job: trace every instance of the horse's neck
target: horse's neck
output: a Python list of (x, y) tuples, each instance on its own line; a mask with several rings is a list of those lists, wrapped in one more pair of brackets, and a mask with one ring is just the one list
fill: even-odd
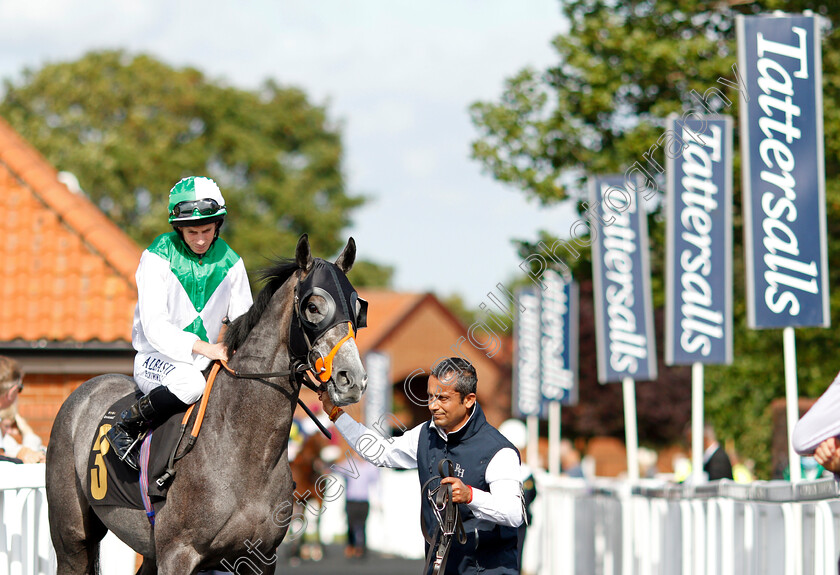
[(248, 335), (244, 343), (236, 352), (230, 362), (231, 366), (243, 373), (263, 373), (283, 371), (289, 368), (288, 334), (292, 313), (290, 286), (285, 285), (272, 296), (271, 302), (257, 324)]
[[(237, 379), (221, 370), (219, 377), (218, 401), (214, 402), (223, 422), (224, 427), (238, 436), (236, 441), (246, 448), (259, 448), (269, 454), (286, 448), (292, 415), (297, 398), (298, 388), (288, 376), (267, 379), (271, 386), (254, 379)], [(270, 304), (258, 323), (249, 334), (245, 342), (236, 352), (230, 362), (231, 368), (243, 374), (285, 371), (289, 369), (288, 333), (291, 316), (291, 288), (284, 286), (275, 293)]]

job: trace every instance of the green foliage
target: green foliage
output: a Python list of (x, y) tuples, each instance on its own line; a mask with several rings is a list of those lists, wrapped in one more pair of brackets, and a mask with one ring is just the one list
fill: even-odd
[[(222, 233), (252, 270), (264, 266), (268, 257), (292, 255), (299, 235), (308, 233), (315, 254), (336, 254), (346, 242), (343, 231), (349, 224), (352, 211), (364, 202), (364, 198), (347, 194), (342, 170), (343, 148), (339, 129), (330, 119), (325, 108), (311, 104), (303, 91), (268, 81), (257, 91), (242, 90), (208, 78), (195, 68), (173, 68), (147, 55), (130, 55), (120, 51), (91, 52), (77, 61), (49, 64), (36, 71), (26, 70), (18, 84), (6, 80), (0, 114), (59, 170), (75, 173), (84, 192), (115, 222), (143, 247), (158, 234), (167, 230), (167, 200), (169, 188), (186, 175), (206, 175), (216, 180), (225, 196), (229, 214)], [(387, 283), (391, 271), (369, 264), (361, 266), (366, 282)]]
[[(721, 77), (734, 81), (732, 67), (736, 60), (735, 15), (782, 9), (793, 13), (808, 9), (826, 16), (823, 45), (823, 78), (830, 286), (840, 282), (840, 105), (840, 35), (829, 33), (840, 12), (834, 3), (770, 0), (749, 3), (651, 0), (573, 0), (561, 2), (561, 10), (570, 23), (570, 30), (554, 39), (558, 62), (543, 72), (525, 69), (509, 79), (498, 102), (476, 102), (470, 110), (480, 136), (473, 144), (473, 155), (495, 179), (511, 184), (544, 204), (585, 197), (585, 174), (624, 172), (657, 142), (668, 115), (695, 107), (689, 96), (692, 89), (701, 94), (714, 85), (723, 90), (732, 105), (717, 101), (716, 110), (737, 116), (739, 93), (716, 82)], [(736, 175), (734, 204), (735, 272), (735, 364), (706, 369), (706, 413), (723, 440), (733, 439), (742, 455), (755, 460), (760, 476), (770, 477), (770, 400), (784, 397), (784, 370), (780, 330), (756, 331), (746, 328), (746, 313), (740, 179)], [(840, 368), (840, 357), (832, 352), (840, 343), (834, 329), (797, 329), (799, 391), (803, 396), (819, 396)], [(664, 307), (664, 223), (656, 201), (649, 204), (654, 305)], [(580, 257), (564, 260), (584, 282), (591, 276), (588, 251), (580, 250)], [(545, 233), (532, 244), (520, 243), (523, 256), (537, 251), (538, 240), (550, 245), (555, 240)], [(832, 323), (840, 321), (837, 290), (832, 296)], [(660, 149), (651, 157), (664, 167), (664, 155)], [(553, 235), (569, 237), (565, 230), (553, 230)], [(735, 158), (735, 175), (740, 172), (740, 160)], [(667, 385), (665, 371), (659, 381)]]

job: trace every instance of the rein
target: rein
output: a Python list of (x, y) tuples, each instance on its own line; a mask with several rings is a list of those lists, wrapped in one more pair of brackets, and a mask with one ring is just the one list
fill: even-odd
[(459, 543), (463, 545), (467, 539), (461, 518), (459, 505), (452, 500), (452, 484), (441, 484), (436, 488), (425, 491), (432, 481), (453, 476), (453, 465), (451, 460), (443, 459), (438, 464), (439, 476), (433, 476), (422, 486), (421, 493), (425, 492), (438, 523), (435, 534), (432, 538), (428, 537), (424, 518), (421, 511), (421, 526), (424, 537), (429, 545), (429, 549), (423, 575), (429, 572), (429, 567), (433, 564), (432, 575), (439, 575), (445, 572), (445, 568), (452, 542), (453, 535), (457, 534)]
[[(263, 373), (242, 373), (231, 368), (225, 360), (218, 360), (218, 362), (229, 375), (237, 379), (243, 379), (254, 380), (281, 391), (285, 391), (280, 386), (266, 380), (267, 378), (284, 377), (294, 375), (294, 380), (300, 382), (308, 388), (317, 393), (321, 393), (324, 389), (323, 385), (316, 386), (307, 379), (305, 375), (311, 368), (307, 365), (299, 362), (291, 369), (283, 371)], [(305, 404), (298, 396), (297, 403), (312, 420), (323, 434), (329, 439), (333, 439), (331, 433), (320, 421), (317, 417)]]

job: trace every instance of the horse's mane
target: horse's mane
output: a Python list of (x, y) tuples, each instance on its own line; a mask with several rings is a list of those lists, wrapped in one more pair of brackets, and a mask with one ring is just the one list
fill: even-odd
[(256, 325), (266, 310), (274, 293), (284, 284), (299, 267), (294, 259), (280, 258), (270, 267), (260, 272), (259, 277), (267, 283), (259, 293), (250, 309), (244, 314), (229, 324), (223, 341), (227, 347), (229, 356), (233, 354), (245, 341), (249, 334)]

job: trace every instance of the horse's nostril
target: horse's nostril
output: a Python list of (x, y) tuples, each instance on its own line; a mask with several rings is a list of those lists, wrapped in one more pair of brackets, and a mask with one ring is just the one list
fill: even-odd
[(353, 381), (352, 376), (349, 372), (345, 370), (341, 370), (336, 373), (335, 380), (337, 385), (341, 388), (347, 388), (352, 386)]

